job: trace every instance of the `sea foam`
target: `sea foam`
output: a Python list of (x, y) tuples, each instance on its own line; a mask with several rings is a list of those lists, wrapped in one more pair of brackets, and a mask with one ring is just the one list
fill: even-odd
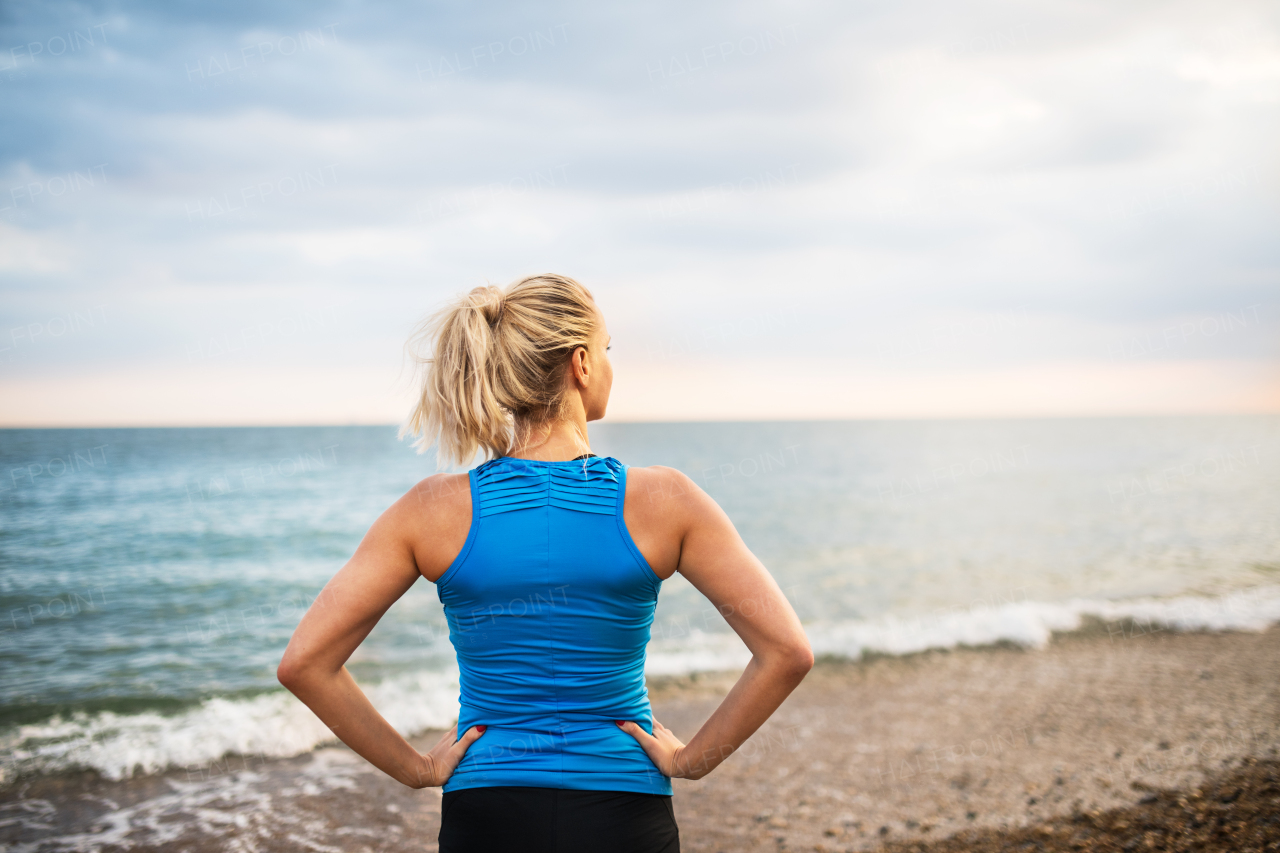
[(975, 647), (1009, 643), (1028, 648), (1044, 648), (1054, 633), (1080, 630), (1087, 616), (1100, 620), (1112, 639), (1126, 638), (1145, 631), (1142, 626), (1179, 631), (1260, 631), (1280, 621), (1280, 587), (1263, 587), (1219, 597), (1189, 596), (1119, 600), (1073, 599), (1056, 603), (1025, 601), (963, 609), (950, 609), (906, 618), (889, 616), (874, 620), (806, 626), (815, 652), (856, 659), (866, 653), (897, 655), (962, 646)]
[[(177, 715), (85, 713), (12, 728), (0, 737), (0, 783), (24, 775), (91, 767), (112, 780), (172, 768), (200, 768), (229, 754), (281, 758), (303, 753), (334, 739), (332, 733), (292, 695), (281, 690), (247, 699), (214, 698)], [(815, 653), (855, 659), (869, 653), (900, 655), (928, 650), (1009, 643), (1028, 648), (1044, 647), (1054, 633), (1080, 630), (1087, 616), (1101, 620), (1112, 639), (1125, 639), (1152, 630), (1260, 631), (1280, 621), (1280, 588), (1272, 585), (1217, 597), (1188, 596), (1111, 601), (1076, 599), (1056, 603), (1025, 601), (913, 616), (806, 625)], [(457, 671), (424, 672), (392, 679), (365, 688), (374, 704), (399, 732), (408, 735), (432, 728), (446, 728), (456, 720), (458, 709)], [(672, 675), (742, 668), (751, 656), (735, 634), (694, 631), (683, 637), (654, 640), (649, 649), (647, 671), (650, 675)]]
[[(245, 699), (213, 698), (173, 716), (150, 712), (123, 715), (110, 712), (79, 713), (34, 724), (17, 726), (0, 736), (0, 783), (28, 773), (46, 773), (78, 768), (92, 768), (112, 780), (172, 768), (198, 770), (228, 754), (268, 757), (285, 757), (301, 754), (335, 738), (333, 734), (301, 701), (282, 690)], [(450, 726), (457, 718), (457, 672), (421, 672), (364, 688), (374, 704), (395, 729), (403, 734)]]

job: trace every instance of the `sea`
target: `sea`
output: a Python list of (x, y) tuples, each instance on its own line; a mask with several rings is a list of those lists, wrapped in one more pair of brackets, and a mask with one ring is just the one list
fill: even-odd
[[(665, 465), (681, 470), (719, 502), (795, 607), (818, 655), (853, 659), (965, 646), (1044, 646), (1055, 633), (1082, 629), (1256, 631), (1280, 621), (1280, 415), (1213, 417), (1002, 420), (592, 424), (592, 449), (634, 466)], [(37, 775), (89, 770), (113, 779), (205, 764), (226, 755), (292, 756), (330, 741), (330, 732), (275, 681), (275, 668), (298, 620), (384, 508), (437, 467), (431, 454), (419, 455), (388, 426), (0, 430), (0, 787)], [(348, 665), (383, 714), (405, 734), (450, 725), (457, 713), (457, 671), (441, 606), (430, 583), (422, 579), (388, 612)], [(716, 610), (678, 575), (662, 585), (647, 663), (653, 676), (740, 669), (750, 656)]]

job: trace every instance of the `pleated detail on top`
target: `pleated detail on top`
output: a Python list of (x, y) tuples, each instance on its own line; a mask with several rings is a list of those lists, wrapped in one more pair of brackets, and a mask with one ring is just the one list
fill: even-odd
[(544, 506), (546, 502), (547, 475), (545, 470), (521, 464), (512, 464), (518, 461), (499, 458), (480, 466), (475, 472), (479, 502), (479, 513), (481, 517), (499, 513)]
[(605, 515), (615, 515), (618, 501), (618, 477), (615, 469), (622, 464), (609, 457), (594, 457), (584, 460), (552, 463), (534, 462), (500, 456), (476, 469), (479, 515), (483, 517), (496, 514), (551, 505), (562, 509)]

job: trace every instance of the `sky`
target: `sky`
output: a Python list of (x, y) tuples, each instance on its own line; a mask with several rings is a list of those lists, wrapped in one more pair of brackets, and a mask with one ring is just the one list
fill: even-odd
[(417, 321), (465, 289), (549, 271), (574, 276), (594, 292), (613, 338), (612, 420), (1105, 416), (1280, 412), (1280, 4), (1247, 0), (1136, 2), (527, 3), (162, 2), (4, 2), (0, 21), (0, 426), (68, 426), (399, 423), (413, 394), (403, 346)]

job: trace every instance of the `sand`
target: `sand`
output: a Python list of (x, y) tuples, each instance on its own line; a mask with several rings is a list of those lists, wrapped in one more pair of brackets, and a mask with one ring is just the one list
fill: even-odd
[[(1060, 638), (1043, 651), (993, 650), (929, 653), (909, 658), (817, 667), (795, 697), (774, 718), (754, 752), (750, 747), (701, 782), (675, 781), (677, 810), (686, 850), (869, 850), (891, 841), (927, 841), (975, 829), (1004, 831), (1078, 813), (1096, 813), (1132, 806), (1154, 789), (1192, 790), (1210, 775), (1238, 766), (1244, 758), (1275, 758), (1280, 744), (1280, 629), (1260, 634), (1175, 634), (1128, 624)], [(705, 699), (658, 709), (678, 731), (688, 731), (711, 704)]]
[[(1184, 634), (1128, 623), (1057, 637), (1048, 648), (960, 650), (857, 662), (823, 661), (758, 735), (705, 780), (675, 780), (676, 810), (686, 851), (989, 850), (1280, 849), (1280, 798), (1276, 786), (1280, 741), (1280, 627), (1261, 634)], [(27, 780), (0, 793), (0, 839), (13, 851), (400, 851), (434, 851), (439, 822), (439, 791), (411, 791), (382, 776), (344, 748), (328, 747), (287, 761), (234, 757), (212, 765), (116, 783), (87, 774)], [(690, 736), (732, 682), (729, 674), (657, 680), (651, 686), (656, 716), (682, 736)], [(428, 732), (418, 740), (424, 748), (438, 736)]]
[(1280, 762), (1245, 758), (1241, 766), (1212, 774), (1202, 785), (1185, 792), (1150, 792), (1137, 805), (1098, 813), (1082, 812), (1012, 831), (964, 831), (938, 842), (891, 842), (883, 848), (887, 853), (993, 853), (997, 851), (1112, 851), (1157, 850), (1180, 853), (1280, 851)]

